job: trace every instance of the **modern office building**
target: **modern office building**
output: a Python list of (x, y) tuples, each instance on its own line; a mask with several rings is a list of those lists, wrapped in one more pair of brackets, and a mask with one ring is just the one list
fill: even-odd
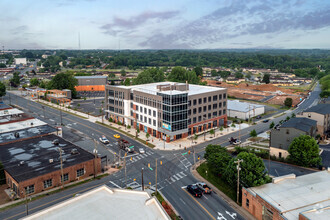
[(145, 132), (147, 132), (154, 137), (166, 139), (166, 141), (174, 140), (186, 137), (213, 127), (226, 126), (227, 122), (227, 89), (223, 88), (196, 85), (185, 83), (162, 82), (131, 86), (121, 86), (107, 85), (105, 101), (107, 105), (106, 109), (107, 117), (125, 124), (136, 127)]

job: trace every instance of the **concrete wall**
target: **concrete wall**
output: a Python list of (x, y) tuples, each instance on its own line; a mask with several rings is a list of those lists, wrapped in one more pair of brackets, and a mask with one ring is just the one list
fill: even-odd
[(317, 134), (324, 135), (325, 131), (329, 129), (330, 129), (330, 119), (329, 115), (324, 115), (313, 112), (304, 112), (301, 114), (297, 115), (297, 117), (303, 117), (312, 119), (316, 121), (317, 121)]
[(288, 148), (291, 143), (295, 137), (299, 137), (301, 135), (309, 135), (309, 134), (300, 130), (293, 128), (281, 128), (277, 129), (273, 129), (271, 130), (270, 145), (271, 147), (286, 150), (288, 150)]
[(105, 86), (107, 82), (107, 77), (101, 78), (98, 77), (96, 78), (92, 76), (91, 77), (85, 78), (77, 78), (78, 82), (79, 87), (80, 86), (95, 85), (103, 85)]
[(286, 158), (289, 154), (287, 150), (285, 150), (277, 148), (270, 147), (270, 155), (272, 156), (276, 156), (278, 158)]

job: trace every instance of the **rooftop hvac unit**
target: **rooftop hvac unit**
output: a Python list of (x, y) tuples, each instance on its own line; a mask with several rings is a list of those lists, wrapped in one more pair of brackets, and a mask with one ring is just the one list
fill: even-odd
[(20, 166), (23, 165), (24, 165), (24, 161), (20, 161)]
[(62, 158), (62, 162), (65, 162), (66, 160), (66, 158)]
[(75, 148), (71, 150), (71, 154), (74, 155), (74, 154), (78, 154), (78, 150)]
[(52, 142), (54, 145), (59, 145), (59, 141), (60, 140), (56, 139)]
[(53, 163), (53, 159), (49, 159), (49, 163)]
[(18, 132), (15, 132), (14, 134), (15, 138), (19, 138), (20, 136)]

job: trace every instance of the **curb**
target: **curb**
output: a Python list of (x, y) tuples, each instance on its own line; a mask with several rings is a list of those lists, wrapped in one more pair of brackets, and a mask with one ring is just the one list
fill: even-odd
[(169, 201), (163, 194), (162, 192), (158, 190), (157, 192), (160, 193), (160, 194), (164, 199), (171, 207), (176, 215), (179, 216), (180, 216), (176, 209), (174, 207)]
[(242, 207), (232, 200), (225, 194), (216, 187), (211, 183), (205, 179), (197, 172), (196, 168), (201, 164), (206, 161), (204, 158), (203, 160), (199, 161), (190, 168), (190, 171), (193, 176), (200, 181), (204, 182), (208, 185), (212, 187), (212, 188), (216, 193), (218, 195), (230, 206), (235, 210), (245, 219), (254, 220), (255, 218), (247, 211)]

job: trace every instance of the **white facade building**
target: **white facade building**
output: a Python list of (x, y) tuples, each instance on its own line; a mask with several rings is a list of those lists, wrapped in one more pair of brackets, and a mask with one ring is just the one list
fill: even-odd
[(27, 59), (25, 58), (16, 58), (14, 59), (15, 65), (21, 65), (19, 64), (26, 65), (27, 65)]
[(229, 117), (242, 119), (244, 120), (260, 115), (265, 113), (265, 106), (261, 105), (254, 104), (245, 102), (243, 102), (236, 100), (228, 100), (227, 110), (227, 114)]

